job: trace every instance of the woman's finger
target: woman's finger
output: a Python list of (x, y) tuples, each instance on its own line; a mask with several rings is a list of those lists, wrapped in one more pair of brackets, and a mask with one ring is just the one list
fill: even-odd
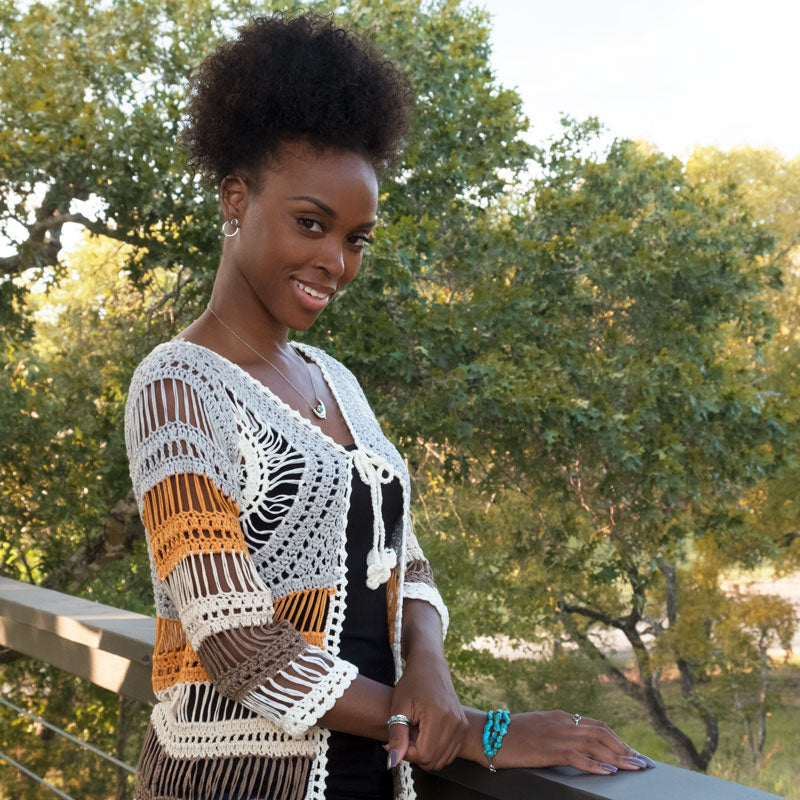
[(435, 726), (427, 719), (423, 717), (420, 721), (419, 732), (416, 742), (416, 749), (425, 763), (420, 765), (426, 769), (433, 770), (439, 769), (452, 761), (459, 749), (466, 733), (462, 728), (461, 721), (456, 719), (447, 718), (435, 720)]
[(437, 771), (442, 769), (453, 761), (457, 756), (460, 749), (460, 744), (456, 746), (451, 740), (448, 745), (448, 746), (439, 758), (430, 767), (431, 771)]
[(581, 740), (579, 745), (575, 749), (581, 754), (597, 762), (610, 764), (625, 770), (637, 770), (646, 766), (645, 761), (630, 755), (616, 752), (600, 739), (589, 736)]
[[(591, 728), (593, 733), (599, 736), (602, 742), (607, 746), (615, 753), (626, 755), (635, 755), (636, 751), (621, 740), (606, 723), (592, 718), (582, 717), (576, 727)], [(570, 716), (570, 721), (574, 726), (574, 720)]]
[(619, 770), (614, 764), (597, 760), (577, 752), (573, 751), (569, 757), (568, 765), (589, 773), (603, 775), (615, 774)]
[(403, 724), (398, 723), (390, 726), (389, 731), (388, 741), (384, 748), (387, 752), (387, 768), (392, 768), (405, 758), (409, 749), (410, 728)]
[(448, 729), (444, 730), (440, 729), (432, 730), (423, 721), (420, 725), (417, 739), (409, 745), (408, 759), (429, 771), (437, 771), (453, 761), (458, 754), (462, 740), (455, 735), (454, 730)]

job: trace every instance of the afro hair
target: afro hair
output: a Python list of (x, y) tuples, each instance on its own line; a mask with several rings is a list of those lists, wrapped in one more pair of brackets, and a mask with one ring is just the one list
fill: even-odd
[(409, 121), (412, 101), (408, 84), (398, 68), (364, 39), (335, 26), (330, 18), (311, 13), (294, 16), (280, 14), (256, 18), (239, 30), (237, 38), (220, 45), (199, 67), (190, 79), (191, 95), (182, 139), (195, 169), (218, 184), (235, 170), (253, 174), (277, 154), (283, 142), (301, 138), (322, 149), (331, 148), (359, 152), (380, 172), (398, 157)]

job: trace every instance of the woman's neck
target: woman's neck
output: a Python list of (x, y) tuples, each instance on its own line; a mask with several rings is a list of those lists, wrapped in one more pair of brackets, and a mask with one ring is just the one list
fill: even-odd
[[(231, 280), (227, 271), (220, 268), (209, 303), (213, 322), (236, 340), (238, 345), (246, 348), (241, 339), (263, 356), (284, 355), (288, 353), (289, 328), (274, 318), (269, 312), (252, 289), (241, 276), (237, 276), (238, 280)], [(209, 316), (208, 312), (202, 316)], [(241, 285), (232, 285), (237, 282)]]

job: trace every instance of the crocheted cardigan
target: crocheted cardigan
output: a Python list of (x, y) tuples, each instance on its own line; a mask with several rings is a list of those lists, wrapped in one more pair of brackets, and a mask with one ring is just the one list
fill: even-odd
[[(126, 440), (132, 481), (146, 533), (157, 612), (152, 681), (156, 699), (138, 765), (137, 800), (204, 800), (224, 795), (229, 800), (324, 798), (328, 731), (315, 725), (357, 676), (356, 666), (337, 657), (347, 592), (345, 534), (353, 466), (370, 487), (374, 513), (373, 545), (368, 558), (368, 586), (387, 593), (390, 634), (398, 678), (401, 672), (400, 639), (403, 597), (427, 600), (439, 611), (446, 632), (447, 612), (411, 527), (409, 476), (402, 457), (384, 436), (355, 377), (343, 365), (316, 348), (294, 343), (296, 349), (318, 365), (354, 438), (356, 449), (346, 450), (239, 367), (213, 351), (179, 339), (157, 346), (141, 363), (133, 376), (126, 407)], [(386, 535), (380, 511), (381, 483), (400, 478), (404, 506), (397, 530)], [(396, 797), (414, 798), (409, 766), (404, 763), (395, 772)]]

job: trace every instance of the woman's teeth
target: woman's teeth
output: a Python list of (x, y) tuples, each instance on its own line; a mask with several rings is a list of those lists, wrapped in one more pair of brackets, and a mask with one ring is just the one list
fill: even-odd
[(318, 299), (326, 299), (328, 296), (328, 294), (319, 292), (298, 281), (298, 285), (302, 288), (302, 290), (311, 296)]

